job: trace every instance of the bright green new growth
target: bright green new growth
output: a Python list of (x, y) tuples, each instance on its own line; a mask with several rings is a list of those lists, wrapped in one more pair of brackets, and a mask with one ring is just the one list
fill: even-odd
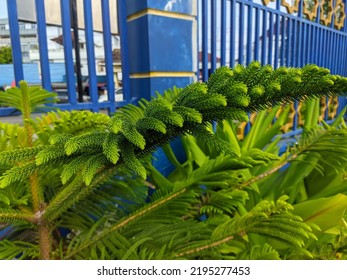
[(90, 156), (97, 156), (98, 160), (86, 163), (82, 174), (84, 182), (90, 185), (92, 176), (104, 167), (108, 167), (118, 164), (124, 164), (130, 169), (141, 177), (146, 179), (146, 171), (141, 162), (142, 157), (151, 153), (158, 147), (181, 135), (190, 134), (217, 147), (222, 151), (232, 154), (236, 154), (229, 146), (221, 140), (214, 137), (206, 128), (207, 123), (224, 119), (232, 119), (246, 122), (248, 118), (246, 113), (256, 111), (294, 100), (303, 100), (310, 97), (332, 95), (340, 95), (347, 91), (347, 79), (336, 75), (330, 75), (328, 70), (314, 65), (307, 65), (301, 69), (281, 67), (275, 70), (268, 66), (262, 66), (257, 62), (253, 62), (247, 67), (239, 65), (234, 69), (223, 67), (219, 68), (210, 78), (206, 84), (198, 82), (190, 85), (181, 90), (177, 90), (163, 96), (159, 96), (150, 101), (142, 100), (139, 107), (132, 105), (128, 105), (117, 112), (112, 118), (106, 130), (94, 131), (69, 138), (59, 139), (62, 144), (44, 148), (38, 155), (37, 164), (48, 164), (52, 160), (64, 159), (64, 161), (72, 161), (79, 157), (84, 157), (86, 153)]

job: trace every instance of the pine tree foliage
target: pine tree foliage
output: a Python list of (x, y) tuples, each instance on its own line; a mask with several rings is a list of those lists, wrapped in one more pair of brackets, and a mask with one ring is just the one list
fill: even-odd
[(30, 113), (49, 109), (50, 107), (46, 105), (49, 103), (54, 103), (57, 101), (55, 93), (51, 93), (40, 87), (29, 87), (25, 81), (19, 81), (19, 87), (12, 87), (8, 89), (4, 92), (0, 92), (0, 104), (3, 105), (16, 108), (22, 113), (26, 112)]
[[(274, 200), (264, 200), (248, 208), (256, 200), (249, 189), (237, 189), (239, 177), (246, 168), (273, 163), (278, 157), (253, 147), (245, 151), (234, 143), (216, 136), (210, 128), (213, 122), (231, 118), (240, 121), (248, 120), (248, 113), (291, 101), (347, 93), (347, 79), (334, 75), (330, 75), (328, 70), (310, 64), (301, 69), (282, 67), (276, 70), (253, 61), (248, 67), (238, 66), (233, 69), (222, 67), (212, 74), (207, 83), (198, 82), (181, 89), (175, 88), (150, 100), (141, 100), (138, 106), (128, 105), (118, 111), (113, 117), (87, 112), (59, 112), (51, 113), (39, 120), (28, 120), (27, 131), (32, 128), (34, 135), (26, 148), (10, 147), (0, 153), (0, 162), (7, 166), (1, 171), (0, 186), (0, 222), (13, 225), (16, 230), (7, 240), (0, 240), (0, 258), (44, 258), (81, 259), (179, 259), (213, 258), (233, 259), (264, 255), (273, 258), (286, 256), (286, 250), (291, 249), (310, 258), (305, 248), (308, 241), (315, 240), (312, 228), (292, 212), (292, 207), (284, 197)], [(176, 158), (175, 163), (181, 173), (165, 179), (149, 162), (152, 152), (181, 135), (189, 146), (190, 160), (182, 165)], [(52, 241), (47, 252), (43, 254), (38, 231), (44, 224)], [(311, 144), (313, 136), (302, 144), (308, 152), (325, 156), (324, 151)], [(212, 157), (203, 154), (196, 141), (214, 148), (216, 154)], [(332, 132), (325, 142), (331, 148), (331, 137), (341, 146), (339, 133)], [(266, 245), (253, 244), (254, 235), (266, 240)], [(20, 238), (29, 231), (33, 233), (27, 245)], [(68, 234), (61, 237), (60, 228), (69, 228)], [(342, 155), (336, 157), (334, 163), (341, 163), (345, 159)], [(22, 94), (28, 95), (31, 89), (23, 87)], [(153, 190), (154, 194), (148, 195), (148, 185)], [(30, 95), (38, 103), (43, 101)]]
[[(112, 117), (107, 129), (102, 121), (100, 128), (105, 128), (99, 131), (95, 130), (70, 138), (65, 144), (65, 152), (67, 156), (73, 157), (87, 150), (94, 151), (97, 155), (102, 148), (109, 164), (125, 163), (132, 170), (145, 179), (146, 173), (139, 157), (146, 155), (175, 137), (188, 133), (231, 154), (235, 152), (219, 139), (215, 139), (204, 127), (208, 123), (229, 117), (242, 121), (247, 118), (246, 112), (250, 112), (289, 101), (306, 99), (310, 97), (342, 94), (347, 89), (347, 79), (336, 75), (330, 75), (328, 70), (314, 65), (307, 65), (301, 69), (280, 67), (274, 71), (270, 66), (261, 66), (256, 62), (252, 62), (248, 67), (238, 66), (234, 69), (223, 67), (219, 68), (210, 78), (206, 84), (200, 83), (195, 83), (179, 91), (172, 91), (170, 99), (165, 96), (156, 98), (150, 101), (142, 101), (140, 106), (129, 105), (123, 108)], [(73, 116), (68, 120), (61, 119), (56, 125), (60, 132), (69, 132), (69, 128), (64, 124), (73, 122)], [(82, 119), (77, 122), (87, 126), (91, 123), (86, 115), (86, 125)], [(113, 148), (102, 143), (107, 140), (113, 142)], [(50, 153), (49, 146), (46, 153)], [(260, 88), (263, 93), (259, 94)]]

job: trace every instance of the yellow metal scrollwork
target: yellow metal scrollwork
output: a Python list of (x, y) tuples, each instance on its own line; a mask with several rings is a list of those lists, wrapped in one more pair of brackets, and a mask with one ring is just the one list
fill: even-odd
[(299, 6), (300, 0), (295, 0), (293, 4), (294, 5), (289, 4), (286, 0), (282, 0), (281, 2), (282, 6), (284, 6), (290, 14), (298, 12), (299, 8)]
[[(304, 2), (304, 7), (303, 14), (305, 14), (308, 18), (308, 19), (312, 21), (317, 15), (319, 4), (318, 0), (313, 0), (315, 1), (310, 1), (311, 2), (309, 5), (309, 1), (305, 1)], [(310, 5), (311, 3), (311, 7)]]
[(322, 0), (320, 4), (320, 18), (321, 22), (325, 25), (330, 25), (332, 21), (333, 9), (332, 5), (332, 1), (330, 1)]
[(277, 0), (262, 0), (262, 1), (265, 6), (268, 5), (269, 2), (274, 2)]
[(335, 5), (335, 9), (333, 10), (334, 16), (334, 24), (337, 29), (341, 29), (344, 25), (344, 22), (346, 17), (345, 10), (345, 6), (342, 0), (337, 0)]
[[(306, 15), (309, 20), (312, 21), (317, 18), (319, 10), (319, 19), (321, 23), (328, 26), (332, 23), (333, 15), (334, 17), (334, 28), (341, 29), (344, 25), (346, 16), (345, 11), (345, 3), (341, 0), (336, 0), (334, 6), (334, 1), (330, 0), (281, 0), (281, 5), (286, 8), (286, 9), (289, 14), (298, 13), (301, 1), (303, 1), (303, 14)], [(263, 5), (267, 5), (271, 2), (273, 2), (276, 0), (262, 0)]]

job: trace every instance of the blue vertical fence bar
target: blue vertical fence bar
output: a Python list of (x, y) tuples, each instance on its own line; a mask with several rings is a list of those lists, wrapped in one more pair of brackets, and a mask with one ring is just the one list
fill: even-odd
[(201, 17), (204, 19), (202, 23), (202, 55), (201, 53), (202, 59), (202, 80), (205, 81), (208, 79), (208, 74), (209, 76), (208, 69), (208, 62), (209, 64), (208, 57), (208, 8), (208, 2), (207, 0), (203, 0), (202, 3), (201, 8), (202, 14), (201, 12)]
[(255, 31), (254, 54), (254, 60), (259, 61), (259, 49), (260, 25), (260, 10), (257, 6), (255, 9)]
[(131, 101), (130, 82), (129, 58), (129, 54), (128, 47), (129, 46), (128, 39), (128, 35), (127, 12), (127, 2), (129, 1), (117, 1), (118, 18), (118, 22), (121, 38), (121, 50), (122, 72), (122, 78), (123, 96), (126, 101), (129, 102)]
[(245, 20), (244, 18), (245, 12), (244, 14), (245, 5), (242, 1), (239, 6), (239, 13), (238, 11), (239, 19), (239, 24), (238, 48), (238, 63), (240, 64), (244, 64), (244, 45), (245, 23), (244, 25)]
[(113, 62), (112, 41), (111, 34), (110, 15), (110, 11), (109, 0), (101, 0), (102, 18), (103, 33), (104, 51), (105, 57), (106, 79), (107, 89), (109, 105), (109, 113), (115, 113), (115, 92), (114, 73)]
[(21, 49), (20, 36), (18, 22), (17, 1), (11, 0), (7, 0), (8, 17), (9, 23), (10, 32), (13, 63), (15, 79), (17, 86), (19, 82), (19, 81), (24, 80), (23, 66), (22, 61), (22, 54)]
[(91, 98), (92, 104), (92, 109), (95, 113), (99, 111), (98, 102), (98, 91), (97, 84), (96, 69), (95, 60), (94, 41), (94, 37), (92, 11), (91, 0), (84, 0), (84, 19), (85, 27), (86, 45), (87, 55), (88, 69), (88, 73), (89, 93)]
[(70, 1), (61, 0), (61, 6), (62, 28), (63, 32), (64, 52), (65, 63), (66, 77), (67, 89), (69, 101), (71, 105), (77, 105), (76, 85), (76, 81), (74, 73), (74, 62), (72, 52), (73, 48), (72, 47), (72, 40), (70, 12)]
[(285, 45), (286, 39), (286, 20), (284, 16), (281, 16), (281, 39), (282, 37), (281, 44), (281, 57), (280, 55), (281, 61), (281, 65), (285, 65), (285, 55), (286, 43)]
[(274, 62), (274, 67), (276, 68), (278, 67), (279, 57), (279, 46), (280, 28), (280, 15), (277, 11), (279, 10), (279, 3), (277, 0), (276, 5), (275, 23), (275, 42), (274, 47), (275, 45)]
[(217, 13), (217, 3), (216, 1), (212, 1), (211, 4), (211, 60), (210, 58), (211, 66), (211, 73), (215, 71), (216, 70), (217, 60)]
[[(253, 9), (252, 5), (248, 5), (248, 15), (247, 34), (247, 39), (246, 58), (246, 62), (247, 66), (253, 59), (252, 58), (252, 50), (253, 44), (252, 40), (253, 36), (253, 28), (254, 30), (253, 21)], [(252, 2), (252, 0), (248, 0), (251, 2)]]
[(263, 25), (262, 32), (262, 38), (261, 61), (261, 62), (264, 66), (267, 62), (266, 58), (267, 54), (267, 34), (268, 36), (267, 29), (267, 11), (265, 10), (263, 10), (263, 18), (262, 27)]
[(226, 43), (227, 25), (226, 18), (227, 0), (221, 0), (221, 35), (220, 33), (221, 39), (221, 65), (226, 65)]
[(236, 37), (235, 33), (236, 19), (236, 0), (231, 0), (230, 9), (230, 43), (229, 47), (230, 55), (230, 67), (233, 67), (235, 64), (235, 52), (236, 48), (235, 47)]
[(48, 50), (47, 41), (46, 18), (45, 13), (45, 7), (44, 0), (36, 0), (35, 2), (36, 14), (37, 28), (40, 58), (40, 67), (41, 71), (42, 85), (46, 90), (50, 91), (52, 90), (51, 83), (50, 71), (49, 62)]
[(273, 45), (274, 27), (274, 17), (272, 11), (269, 15), (269, 26), (268, 35), (269, 39), (268, 54), (268, 64), (273, 65)]

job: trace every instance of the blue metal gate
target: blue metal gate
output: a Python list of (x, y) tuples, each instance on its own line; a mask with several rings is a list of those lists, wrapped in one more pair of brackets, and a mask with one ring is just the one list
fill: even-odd
[[(226, 65), (233, 67), (236, 63), (243, 64), (248, 64), (253, 60), (259, 61), (263, 64), (270, 64), (275, 68), (281, 65), (300, 67), (310, 62), (330, 69), (332, 73), (347, 76), (347, 44), (346, 3), (341, 0), (208, 0), (199, 0), (199, 37), (198, 41), (199, 49), (199, 75), (204, 82), (219, 65)], [(295, 114), (293, 126), (294, 130), (298, 128), (298, 121), (297, 116), (298, 104), (294, 103)], [(346, 104), (345, 98), (339, 98), (338, 113)], [(328, 106), (332, 101), (326, 100), (325, 108), (329, 110)], [(326, 120), (329, 114), (325, 114)]]
[[(122, 70), (123, 102), (119, 103), (115, 102), (115, 89), (112, 42), (111, 41), (111, 20), (117, 20), (117, 18), (110, 18), (110, 9), (109, 0), (99, 0), (101, 3), (104, 55), (106, 74), (104, 78), (104, 84), (106, 85), (108, 97), (106, 102), (99, 102), (96, 67), (95, 61), (94, 42), (94, 35), (92, 9), (92, 0), (83, 0), (83, 14), (85, 25), (84, 29), (85, 33), (85, 41), (87, 56), (88, 78), (88, 90), (90, 98), (89, 102), (78, 102), (76, 90), (76, 82), (75, 67), (73, 55), (73, 37), (71, 34), (71, 0), (60, 0), (60, 7), (56, 7), (61, 10), (61, 23), (64, 52), (65, 74), (65, 89), (67, 96), (68, 102), (64, 104), (57, 104), (56, 106), (61, 109), (88, 109), (94, 111), (99, 111), (99, 109), (108, 109), (111, 113), (115, 111), (116, 107), (120, 106), (131, 101), (129, 86), (129, 75), (128, 68), (126, 63), (122, 63)], [(52, 85), (49, 56), (47, 41), (45, 2), (44, 0), (35, 0), (35, 6), (37, 30), (37, 37), (39, 50), (40, 60), (39, 66), (40, 70), (42, 87), (50, 91), (55, 91)], [(21, 46), (21, 39), (18, 18), (18, 5), (17, 1), (7, 0), (8, 20), (13, 58), (13, 65), (14, 77), (17, 85), (19, 81), (24, 80), (23, 61)], [(118, 1), (118, 28), (120, 34), (126, 34), (126, 14), (125, 1)], [(122, 36), (121, 43), (121, 54), (123, 62), (127, 62), (127, 40), (126, 36)], [(0, 116), (9, 115), (16, 111), (12, 108), (0, 108)]]

